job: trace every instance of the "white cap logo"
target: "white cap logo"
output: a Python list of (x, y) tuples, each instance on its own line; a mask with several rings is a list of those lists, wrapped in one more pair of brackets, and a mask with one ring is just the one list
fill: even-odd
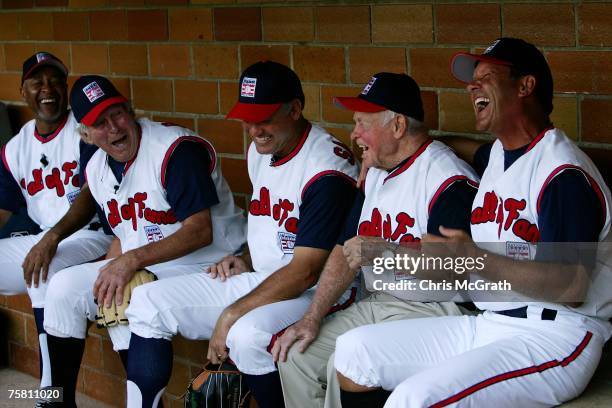
[(244, 77), (241, 86), (241, 97), (244, 97), (255, 98), (255, 94), (256, 86), (257, 79), (255, 78)]
[(374, 84), (377, 79), (376, 77), (372, 77), (370, 81), (366, 84), (361, 93), (363, 95), (367, 95), (371, 88)]
[(40, 62), (50, 58), (49, 54), (47, 53), (41, 52), (43, 53), (37, 53), (36, 55), (37, 63), (41, 63)]
[(483, 54), (487, 54), (491, 52), (500, 41), (499, 39), (497, 40), (496, 40), (485, 50)]
[(94, 81), (93, 81), (82, 89), (85, 94), (90, 102), (91, 103), (92, 103), (104, 95), (103, 91), (98, 84)]

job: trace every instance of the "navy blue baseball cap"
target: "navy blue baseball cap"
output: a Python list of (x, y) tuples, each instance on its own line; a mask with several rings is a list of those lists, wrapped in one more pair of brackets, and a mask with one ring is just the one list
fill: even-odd
[(408, 116), (420, 121), (424, 121), (424, 111), (419, 87), (415, 80), (406, 74), (401, 74), (385, 72), (381, 72), (374, 75), (357, 97), (334, 97), (334, 103), (350, 111), (372, 113), (388, 110)]
[(238, 101), (227, 115), (226, 119), (238, 119), (252, 123), (257, 123), (268, 119), (278, 110), (283, 103), (287, 103), (298, 98), (304, 108), (304, 95), (300, 80), (295, 72), (285, 65), (271, 61), (262, 61), (254, 64), (245, 69), (240, 78), (239, 87), (239, 96)]
[(89, 126), (93, 125), (99, 116), (104, 110), (113, 105), (127, 102), (126, 98), (118, 92), (114, 85), (105, 77), (94, 75), (86, 75), (77, 79), (72, 88), (70, 94), (70, 104), (75, 118), (78, 122)]
[(463, 52), (456, 53), (452, 58), (450, 67), (452, 75), (458, 80), (465, 83), (470, 83), (473, 79), (473, 74), (477, 64), (481, 61), (512, 67), (520, 75), (533, 75), (536, 79), (536, 88), (535, 93), (548, 114), (552, 111), (553, 87), (553, 80), (550, 68), (543, 54), (532, 44), (517, 38), (502, 37), (497, 39), (481, 54), (475, 54)]
[(52, 66), (56, 68), (67, 77), (68, 73), (68, 69), (59, 58), (47, 52), (38, 52), (33, 55), (24, 61), (22, 71), (22, 83), (33, 75), (34, 72), (39, 68), (43, 66)]

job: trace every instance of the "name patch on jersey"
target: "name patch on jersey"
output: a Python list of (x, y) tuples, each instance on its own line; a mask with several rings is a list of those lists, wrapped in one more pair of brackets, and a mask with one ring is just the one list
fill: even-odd
[(147, 238), (148, 243), (159, 241), (163, 239), (164, 237), (162, 232), (159, 226), (157, 225), (151, 225), (147, 226), (144, 226), (144, 230)]
[(82, 89), (89, 101), (92, 103), (104, 95), (103, 91), (97, 83), (97, 82), (93, 81)]
[(256, 84), (257, 80), (258, 79), (254, 78), (244, 77), (241, 86), (241, 97), (245, 97), (254, 98), (255, 96)]
[(510, 242), (506, 242), (506, 256), (512, 258), (519, 260), (527, 260), (531, 259), (530, 256), (530, 247), (529, 243), (523, 242), (512, 242), (508, 241)]
[(294, 254), (294, 249), (296, 238), (296, 234), (285, 232), (278, 232), (278, 240), (279, 246), (281, 250), (284, 254)]

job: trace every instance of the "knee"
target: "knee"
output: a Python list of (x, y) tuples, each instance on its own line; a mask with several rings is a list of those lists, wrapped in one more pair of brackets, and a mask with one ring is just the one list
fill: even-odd
[(45, 302), (47, 307), (57, 304), (65, 303), (77, 296), (77, 292), (72, 285), (73, 281), (69, 274), (60, 272), (56, 274), (49, 282), (47, 288)]
[(302, 353), (298, 351), (298, 347), (294, 344), (289, 350), (287, 354), (286, 361), (284, 362), (279, 361), (278, 366), (281, 371), (284, 369), (305, 371), (309, 371), (308, 368), (313, 368), (318, 370), (326, 363), (310, 353), (308, 348)]
[(134, 289), (127, 308), (125, 314), (129, 322), (129, 328), (131, 332), (145, 338), (162, 338), (170, 340), (178, 329), (178, 322), (174, 315), (167, 310), (162, 311), (163, 298), (160, 297), (162, 288), (156, 284), (160, 282), (154, 282), (144, 285), (142, 285)]
[(256, 323), (245, 319), (239, 319), (230, 329), (227, 337), (226, 344), (233, 352), (240, 353), (246, 353), (261, 349), (265, 349), (268, 345), (272, 337), (272, 334), (266, 332), (257, 327)]
[(140, 322), (147, 320), (147, 316), (151, 316), (158, 313), (158, 303), (153, 300), (157, 297), (156, 291), (157, 285), (151, 284), (137, 286), (132, 292), (128, 307), (125, 312), (126, 315), (130, 323), (139, 321)]
[(361, 337), (359, 328), (350, 331), (338, 337), (336, 344), (336, 348), (334, 362), (334, 368), (345, 377), (353, 382), (354, 384), (370, 388), (380, 386), (380, 380), (378, 377), (375, 363), (371, 353), (368, 349), (367, 341)]
[(341, 360), (346, 358), (350, 359), (354, 359), (358, 361), (363, 361), (366, 354), (367, 341), (362, 334), (361, 326), (360, 328), (353, 329), (339, 336), (336, 341), (336, 348), (335, 353), (336, 363), (339, 359)]

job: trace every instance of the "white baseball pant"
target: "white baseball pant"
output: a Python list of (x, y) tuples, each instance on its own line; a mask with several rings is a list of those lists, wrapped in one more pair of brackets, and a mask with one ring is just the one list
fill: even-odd
[(294, 345), (290, 350), (285, 363), (280, 362), (278, 366), (284, 393), (285, 405), (289, 408), (333, 408), (340, 407), (340, 391), (333, 363), (333, 355), (337, 337), (356, 327), (377, 323), (402, 319), (410, 319), (437, 316), (462, 315), (462, 309), (452, 302), (438, 303), (433, 302), (427, 303), (403, 301), (385, 293), (377, 292), (356, 303), (347, 309), (336, 313), (330, 318), (324, 322), (318, 336), (303, 353), (299, 353)]
[(26, 287), (22, 265), (25, 258), (33, 246), (41, 240), (46, 231), (33, 235), (0, 239), (0, 295), (15, 295), (22, 294), (27, 292), (31, 299), (33, 308), (41, 308), (45, 306), (45, 297), (51, 278), (59, 271), (68, 267), (97, 259), (105, 254), (110, 244), (112, 237), (100, 231), (80, 230), (61, 242), (53, 259), (50, 263), (46, 283), (40, 282), (38, 287)]
[[(96, 315), (97, 309), (93, 294), (93, 287), (100, 269), (111, 260), (105, 260), (97, 262), (79, 265), (59, 271), (50, 283), (47, 293), (47, 304), (45, 308), (45, 330), (50, 334), (57, 337), (71, 337), (85, 339), (87, 328), (86, 319), (93, 321)], [(209, 265), (173, 265), (161, 268), (155, 266), (155, 275), (161, 280), (175, 276), (200, 273)], [(117, 351), (129, 348), (130, 332), (127, 325), (119, 325), (108, 328), (109, 335), (113, 343), (113, 348)]]
[(489, 312), (479, 316), (445, 317), (399, 321), (360, 327), (338, 337), (334, 364), (337, 371), (357, 384), (369, 387), (380, 387), (393, 392), (385, 404), (386, 408), (407, 407), (442, 407), (447, 406), (470, 407), (493, 406), (497, 408), (522, 406), (537, 407), (553, 406), (578, 396), (586, 387), (598, 364), (605, 339), (605, 331), (584, 323), (586, 319), (571, 313), (565, 314), (559, 312), (555, 321), (541, 320), (541, 313), (530, 313), (528, 318), (509, 317)]
[[(246, 272), (230, 277), (225, 281), (210, 278), (208, 274), (197, 274), (172, 278), (148, 284), (135, 289), (129, 307), (126, 311), (131, 331), (141, 337), (148, 338), (163, 338), (169, 340), (178, 333), (189, 339), (210, 339), (217, 320), (225, 308), (254, 289), (269, 275), (256, 272)], [(242, 372), (256, 375), (269, 373), (276, 370), (271, 354), (267, 350), (274, 335), (300, 318), (308, 307), (313, 293), (311, 289), (298, 298), (259, 307), (246, 314), (233, 325), (228, 334), (227, 345), (230, 350), (230, 357)]]

